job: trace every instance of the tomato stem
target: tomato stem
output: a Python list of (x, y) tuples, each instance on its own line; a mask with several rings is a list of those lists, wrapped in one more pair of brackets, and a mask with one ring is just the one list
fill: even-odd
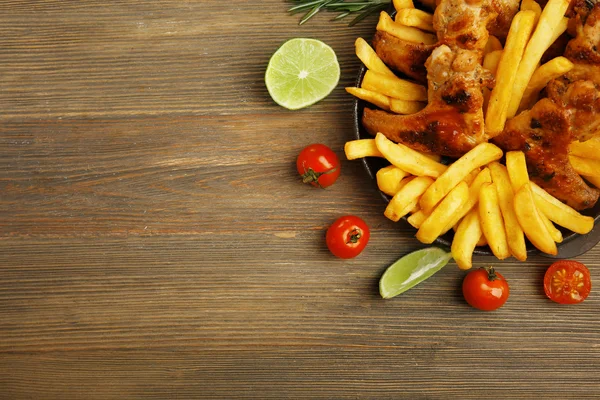
[(488, 279), (491, 283), (492, 282), (497, 279), (498, 279), (498, 277), (495, 272), (494, 268), (491, 266), (487, 266), (489, 267), (483, 267), (483, 269), (485, 269), (488, 275)]
[(335, 167), (327, 171), (323, 172), (316, 172), (311, 168), (309, 166), (308, 170), (304, 165), (304, 174), (302, 174), (302, 182), (306, 184), (309, 183), (316, 183), (319, 187), (323, 188), (318, 181), (320, 177), (320, 176), (332, 173), (336, 171), (338, 167)]
[(362, 237), (362, 233), (359, 229), (355, 228), (350, 232), (350, 236), (348, 242), (346, 242), (346, 244), (350, 244), (350, 243), (354, 244), (358, 242), (358, 240)]

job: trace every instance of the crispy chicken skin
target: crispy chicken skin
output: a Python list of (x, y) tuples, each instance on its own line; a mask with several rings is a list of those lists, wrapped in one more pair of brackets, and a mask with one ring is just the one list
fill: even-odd
[(460, 49), (453, 51), (447, 46), (443, 45), (434, 50), (426, 65), (428, 71), (429, 97), (428, 106), (419, 113), (403, 116), (388, 113), (384, 111), (365, 108), (363, 116), (363, 125), (370, 134), (381, 132), (391, 140), (405, 144), (417, 150), (455, 157), (460, 156), (487, 139), (484, 133), (481, 86), (494, 82), (491, 74), (480, 66), (476, 55), (471, 51)]
[(409, 77), (421, 83), (426, 83), (427, 79), (427, 72), (425, 67), (425, 63), (436, 46), (409, 42), (395, 37), (385, 32), (377, 31), (373, 40), (373, 46), (376, 52), (388, 67)]
[(569, 144), (574, 140), (574, 131), (571, 127), (571, 112), (547, 98), (536, 103), (531, 110), (526, 110), (508, 121), (502, 134), (492, 139), (497, 145), (507, 151), (518, 150), (525, 152), (529, 175), (531, 179), (554, 196), (562, 200), (575, 209), (580, 210), (588, 208), (594, 205), (598, 199), (600, 192), (589, 187), (584, 181), (574, 170), (569, 162), (568, 153)]

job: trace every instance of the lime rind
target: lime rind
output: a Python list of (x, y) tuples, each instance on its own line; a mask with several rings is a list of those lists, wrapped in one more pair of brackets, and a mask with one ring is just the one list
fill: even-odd
[(295, 110), (307, 107), (327, 97), (338, 84), (340, 76), (340, 69), (336, 54), (331, 47), (316, 39), (297, 38), (286, 41), (274, 54), (269, 61), (265, 75), (265, 83), (270, 95), (276, 103), (290, 110)]
[(380, 294), (383, 298), (388, 299), (396, 296), (410, 289), (431, 276), (437, 272), (442, 268), (452, 259), (452, 254), (443, 249), (434, 247), (430, 247), (410, 253), (398, 260), (388, 267), (380, 279), (379, 286)]

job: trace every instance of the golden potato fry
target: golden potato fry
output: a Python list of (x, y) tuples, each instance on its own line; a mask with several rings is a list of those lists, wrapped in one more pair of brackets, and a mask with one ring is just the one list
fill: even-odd
[(579, 234), (587, 234), (594, 228), (594, 219), (589, 216), (584, 216), (574, 209), (554, 197), (536, 184), (532, 182), (530, 183), (534, 196), (534, 200), (538, 210), (552, 221), (561, 226)]
[(408, 115), (416, 113), (424, 108), (426, 105), (425, 103), (416, 101), (400, 100), (401, 99), (390, 98), (390, 110), (395, 113), (399, 114)]
[(419, 210), (407, 218), (407, 220), (411, 225), (417, 229), (419, 229), (421, 225), (428, 217), (427, 213), (426, 215), (422, 210)]
[(569, 154), (579, 157), (600, 160), (600, 140), (591, 139), (584, 142), (572, 142), (569, 149)]
[(503, 51), (504, 50), (496, 50), (486, 54), (483, 61), (483, 67), (487, 69), (495, 76), (497, 72), (498, 65), (500, 61)]
[(467, 175), (463, 180), (468, 185), (470, 186), (481, 171), (481, 169), (480, 168), (476, 168)]
[(503, 260), (511, 255), (504, 226), (504, 223), (500, 207), (496, 186), (494, 183), (486, 183), (482, 185), (479, 198), (479, 211), (482, 231), (485, 236), (490, 248), (492, 252), (498, 259)]
[(422, 194), (433, 182), (432, 178), (423, 176), (424, 177), (417, 177), (411, 180), (398, 191), (390, 201), (385, 210), (384, 215), (391, 220), (396, 222), (411, 211), (418, 203), (418, 199)]
[(506, 164), (510, 180), (514, 193), (518, 192), (523, 185), (529, 182), (529, 178), (526, 163), (525, 156), (523, 152), (519, 151), (511, 151), (506, 153)]
[(539, 93), (552, 80), (561, 76), (569, 71), (573, 68), (574, 64), (566, 58), (561, 56), (562, 57), (557, 57), (549, 61), (545, 64), (537, 68), (533, 74), (525, 90), (518, 110), (530, 109), (536, 101)]
[(422, 223), (416, 235), (417, 239), (423, 243), (427, 244), (431, 243), (437, 239), (456, 213), (459, 212), (464, 203), (467, 201), (469, 193), (468, 186), (465, 182), (461, 182), (450, 191), (450, 192), (431, 213), (427, 219)]
[(420, 153), (401, 144), (397, 144), (389, 140), (382, 133), (377, 133), (375, 140), (376, 145), (379, 150), (390, 163), (411, 174), (417, 176), (429, 176), (433, 178), (439, 177), (448, 167), (438, 162), (432, 160)]
[(567, 30), (568, 26), (569, 18), (565, 17), (563, 17), (555, 28), (551, 37), (550, 41), (551, 45), (553, 43)]
[(401, 9), (410, 8), (414, 8), (414, 5), (412, 0), (393, 0), (393, 4), (396, 11), (400, 11)]
[(487, 110), (485, 117), (486, 131), (491, 134), (498, 134), (503, 130), (507, 117), (508, 107), (512, 94), (512, 89), (523, 53), (534, 27), (535, 15), (534, 11), (519, 11), (512, 21), (506, 42), (498, 67), (496, 74), (496, 84), (491, 93)]
[(439, 163), (441, 160), (441, 156), (436, 154), (420, 153), (424, 156), (430, 159)]
[(344, 148), (345, 154), (348, 160), (352, 160), (365, 157), (383, 157), (383, 154), (379, 151), (377, 147), (374, 139), (360, 139), (346, 142)]
[[(497, 71), (498, 64), (502, 55), (503, 50), (496, 50), (486, 54), (483, 61), (483, 67), (487, 69), (495, 76)], [(489, 105), (489, 101), (491, 93), (490, 89), (485, 86), (482, 90), (484, 99), (483, 110), (487, 110)]]
[(437, 41), (437, 37), (432, 34), (425, 33), (419, 29), (407, 26), (394, 22), (390, 16), (385, 11), (381, 11), (380, 18), (376, 28), (377, 30), (385, 32), (400, 39), (415, 43), (420, 43), (428, 45), (435, 44)]
[(600, 188), (600, 177), (596, 176), (583, 176), (588, 182), (597, 188)]
[(539, 18), (542, 12), (542, 9), (540, 5), (534, 0), (522, 0), (520, 8), (520, 10), (524, 11), (527, 10), (533, 11), (535, 13), (535, 17), (534, 26), (536, 26), (539, 20)]
[[(556, 243), (560, 243), (563, 241), (563, 237), (561, 232), (555, 227), (545, 214), (538, 209), (538, 214), (540, 218), (551, 237)], [(535, 202), (535, 196), (534, 198), (534, 204)]]
[(374, 105), (386, 111), (390, 111), (390, 102), (391, 98), (380, 93), (369, 90), (362, 88), (350, 87), (346, 87), (345, 90), (350, 94), (356, 97), (369, 102)]
[(500, 207), (504, 223), (509, 248), (512, 255), (519, 260), (524, 262), (527, 258), (527, 253), (524, 234), (516, 215), (514, 207), (514, 194), (506, 167), (497, 162), (493, 162), (488, 165), (493, 181), (496, 187)]
[(542, 252), (553, 255), (557, 255), (557, 248), (555, 243), (539, 214), (534, 202), (530, 183), (526, 183), (515, 193), (515, 210), (520, 224), (525, 234), (531, 243)]
[(600, 177), (600, 160), (597, 160), (570, 155), (569, 160), (572, 166), (576, 172), (580, 175), (596, 177)]
[[(481, 236), (477, 244), (476, 245), (477, 247), (486, 246), (488, 245), (487, 241), (484, 235), (481, 235)], [(478, 213), (478, 210), (477, 211)]]
[(484, 183), (491, 183), (492, 181), (490, 170), (487, 168), (485, 168), (479, 172), (469, 187), (469, 197), (467, 201), (463, 206), (461, 210), (457, 213), (453, 219), (444, 229), (443, 233), (449, 231), (451, 227), (453, 227), (478, 203), (479, 199), (480, 190)]
[(361, 85), (362, 88), (383, 94), (390, 97), (402, 100), (417, 101), (427, 101), (427, 89), (423, 86), (395, 77), (393, 78), (389, 76), (377, 73), (370, 70), (366, 72)]
[(421, 207), (425, 212), (430, 213), (439, 201), (447, 194), (473, 170), (501, 158), (503, 153), (501, 149), (490, 143), (481, 143), (460, 158), (448, 167), (445, 171), (427, 191), (421, 198), (420, 203)]
[(393, 77), (397, 76), (386, 66), (386, 65), (379, 57), (374, 50), (364, 39), (359, 37), (355, 42), (355, 52), (357, 56), (363, 63), (368, 69), (381, 74), (386, 75)]
[(433, 15), (421, 10), (415, 9), (405, 8), (398, 11), (395, 17), (395, 22), (402, 24), (406, 26), (418, 28), (425, 31), (431, 32), (435, 32), (433, 25)]
[(401, 187), (400, 182), (410, 174), (404, 171), (397, 167), (391, 165), (380, 169), (376, 174), (376, 179), (379, 190), (388, 195), (393, 196), (399, 191)]
[(511, 93), (512, 98), (508, 107), (507, 118), (515, 116), (526, 88), (532, 76), (544, 53), (553, 42), (554, 32), (562, 25), (562, 20), (569, 5), (569, 0), (549, 0), (543, 10), (536, 28), (531, 37), (527, 45), (519, 66)]
[(504, 48), (503, 47), (500, 41), (496, 36), (490, 35), (484, 49), (484, 54), (486, 55), (492, 52), (496, 51), (500, 51)]
[(472, 268), (472, 255), (475, 248), (483, 236), (481, 226), (479, 211), (477, 207), (475, 207), (469, 212), (461, 222), (454, 236), (451, 247), (451, 252), (454, 259), (460, 269), (466, 270)]

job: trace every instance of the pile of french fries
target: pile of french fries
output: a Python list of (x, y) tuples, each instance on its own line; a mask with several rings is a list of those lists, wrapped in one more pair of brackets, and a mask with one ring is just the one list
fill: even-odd
[[(526, 238), (543, 253), (557, 255), (557, 245), (564, 238), (555, 224), (584, 235), (593, 229), (594, 218), (583, 215), (554, 197), (529, 179), (524, 153), (519, 151), (506, 153), (506, 166), (498, 163), (504, 154), (500, 148), (490, 143), (481, 143), (450, 165), (444, 165), (435, 157), (421, 153), (401, 144), (394, 143), (379, 132), (375, 138), (350, 141), (345, 144), (346, 157), (350, 160), (366, 157), (383, 157), (389, 161), (390, 165), (379, 170), (376, 175), (379, 190), (392, 197), (383, 214), (394, 222), (406, 216), (408, 222), (417, 229), (416, 238), (423, 243), (432, 243), (440, 236), (451, 230), (455, 230), (451, 248), (452, 255), (461, 269), (472, 268), (472, 254), (476, 247), (487, 245), (498, 259), (505, 259), (512, 256), (521, 261), (527, 260)], [(586, 158), (588, 162), (600, 163), (600, 157), (596, 159)], [(586, 141), (582, 147), (591, 152)], [(600, 146), (600, 141), (594, 141), (594, 146)], [(578, 155), (585, 151), (577, 147)]]
[[(551, 255), (557, 255), (557, 244), (564, 239), (556, 225), (580, 234), (586, 234), (593, 229), (594, 219), (583, 215), (554, 197), (529, 179), (524, 152), (504, 152), (492, 143), (480, 144), (450, 165), (441, 164), (439, 156), (421, 153), (401, 144), (394, 143), (379, 132), (374, 139), (353, 140), (345, 144), (345, 153), (349, 160), (365, 157), (384, 157), (391, 165), (380, 169), (376, 176), (379, 189), (392, 197), (384, 213), (392, 222), (404, 218), (417, 229), (416, 238), (427, 245), (451, 230), (455, 231), (451, 249), (452, 254), (460, 269), (471, 269), (473, 252), (477, 246), (487, 246), (499, 260), (512, 256), (521, 261), (527, 258), (526, 237), (538, 250)], [(549, 0), (543, 10), (534, 0), (523, 0), (519, 11), (513, 20), (504, 47), (498, 38), (491, 36), (485, 48), (483, 66), (495, 74), (496, 84), (493, 90), (484, 91), (486, 133), (493, 134), (503, 131), (506, 120), (522, 110), (530, 108), (538, 99), (538, 95), (551, 80), (564, 74), (574, 67), (565, 57), (557, 57), (540, 66), (542, 55), (567, 28), (567, 20), (564, 16), (568, 6), (568, 0)], [(428, 90), (423, 86), (397, 77), (362, 38), (356, 40), (356, 53), (368, 70), (360, 88), (345, 88), (348, 92), (385, 110), (401, 114), (414, 114), (425, 106)], [(407, 41), (429, 44), (435, 43), (432, 15), (416, 9), (410, 0), (394, 0), (397, 15), (394, 21), (387, 13), (382, 12), (377, 29)], [(574, 142), (570, 147), (570, 161), (577, 172), (593, 185), (600, 188), (600, 139), (592, 139), (582, 143)], [(504, 155), (506, 166), (498, 162)]]

